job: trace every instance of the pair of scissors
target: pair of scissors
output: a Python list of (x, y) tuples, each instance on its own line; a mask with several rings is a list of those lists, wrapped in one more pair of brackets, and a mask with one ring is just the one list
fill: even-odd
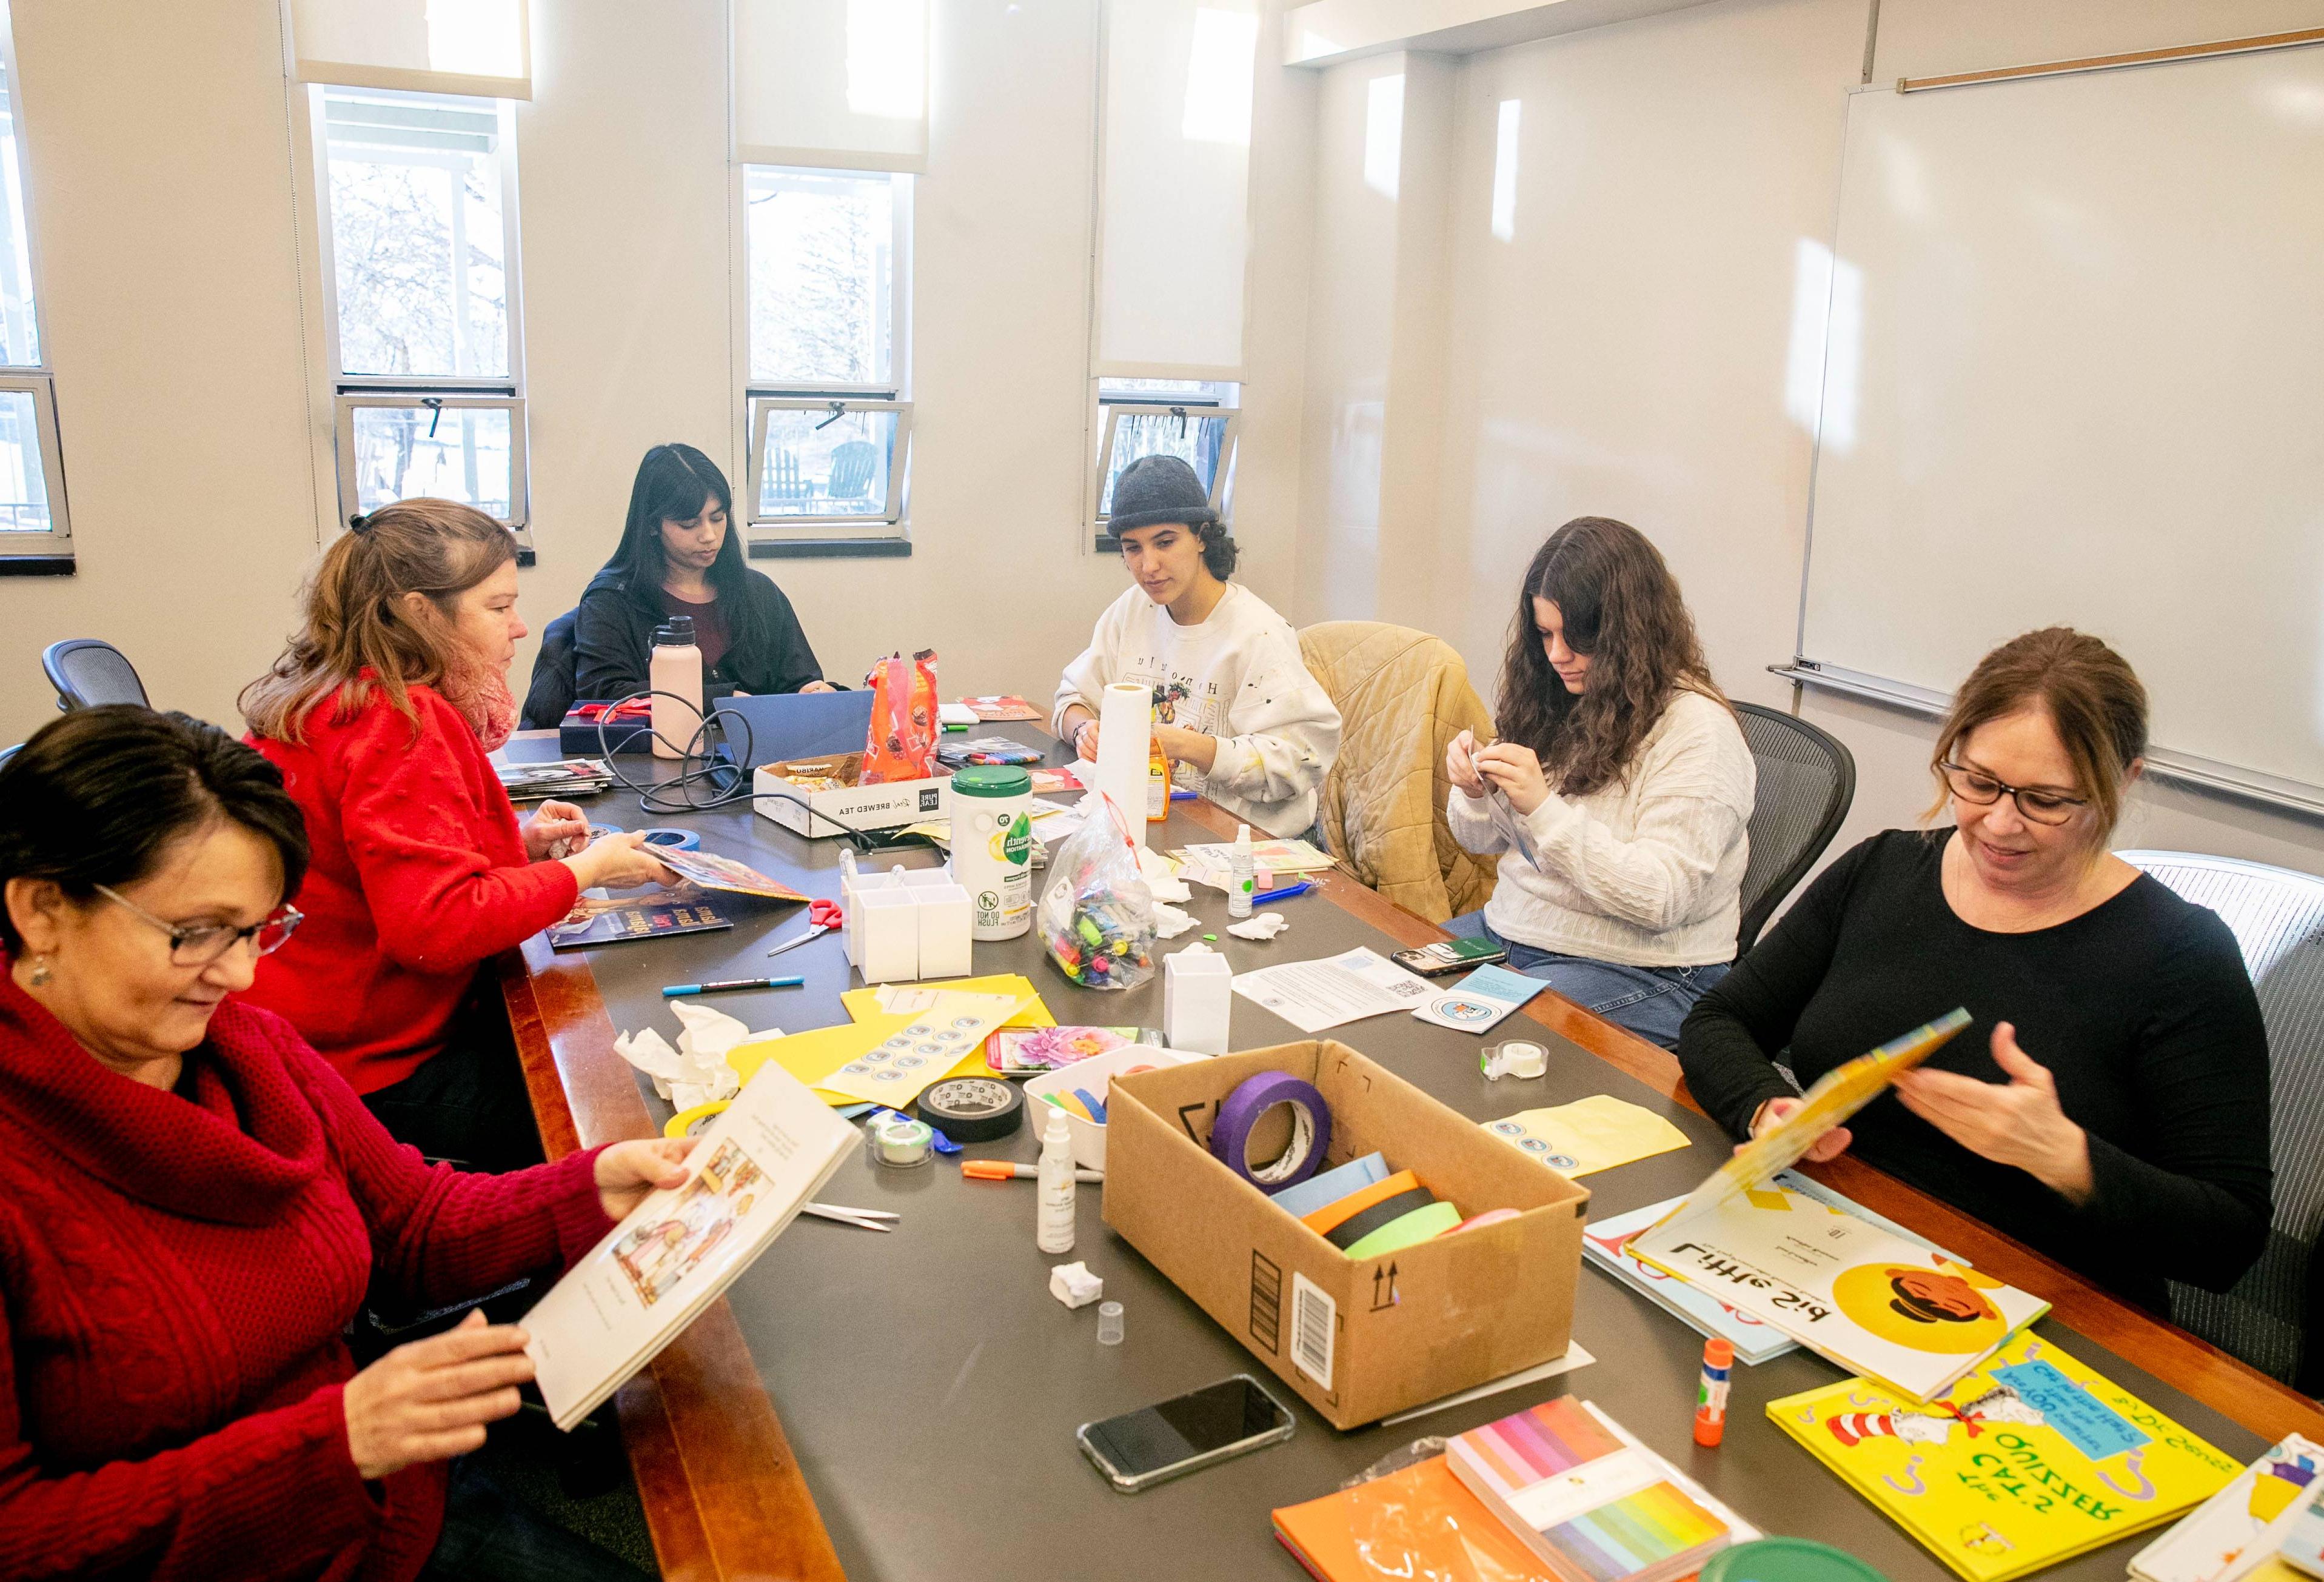
[(804, 932), (772, 947), (767, 953), (770, 957), (780, 954), (808, 943), (818, 937), (841, 926), (843, 920), (842, 909), (836, 902), (816, 898), (809, 903), (808, 915), (811, 926)]
[(889, 1211), (864, 1209), (810, 1201), (802, 1206), (801, 1213), (868, 1229), (887, 1232), (893, 1231), (901, 1215)]

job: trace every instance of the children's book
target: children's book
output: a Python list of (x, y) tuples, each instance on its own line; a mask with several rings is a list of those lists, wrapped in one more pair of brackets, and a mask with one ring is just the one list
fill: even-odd
[(675, 889), (657, 887), (616, 896), (602, 888), (583, 891), (565, 918), (549, 927), (545, 934), (552, 949), (558, 951), (728, 928), (733, 925), (703, 891), (688, 883)]
[(1738, 1535), (1738, 1520), (1589, 1403), (1561, 1396), (1452, 1439), (1445, 1458), (1454, 1476), (1563, 1582), (1665, 1582), (1690, 1574)]
[(2005, 1582), (2171, 1520), (2235, 1481), (2241, 1465), (2066, 1353), (2029, 1333), (2022, 1333), (1929, 1404), (1912, 1401), (1870, 1379), (1852, 1379), (1768, 1403), (1768, 1417), (1968, 1582)]
[[(1696, 1287), (1640, 1261), (1628, 1246), (1632, 1238), (1665, 1216), (1680, 1200), (1675, 1199), (1586, 1225), (1582, 1250), (1585, 1259), (1708, 1337), (1729, 1338), (1738, 1360), (1753, 1366), (1797, 1349), (1799, 1344), (1781, 1330)], [(1933, 1244), (1804, 1176), (1786, 1171), (1775, 1177), (1772, 1183), (1866, 1219), (1917, 1246), (1941, 1253)]]
[(1022, 696), (1012, 694), (992, 694), (965, 697), (960, 700), (981, 722), (989, 722), (1040, 721), (1046, 717)]
[(2324, 1577), (2324, 1491), (2311, 1490), (2299, 1504), (2287, 1532), (2277, 1550), (2277, 1558), (2310, 1577)]
[(799, 891), (735, 860), (703, 850), (684, 850), (656, 846), (648, 853), (683, 878), (708, 889), (762, 900), (788, 903), (805, 903), (808, 898)]
[(2290, 1577), (2280, 1563), (2279, 1550), (2308, 1501), (2324, 1489), (2324, 1447), (2295, 1434), (2282, 1440), (2130, 1560), (2129, 1572), (2143, 1582), (2264, 1582), (2263, 1573)]
[(1709, 1213), (1665, 1219), (1631, 1238), (1628, 1249), (1638, 1259), (1784, 1332), (1825, 1357), (1917, 1399), (1932, 1399), (2050, 1307), (2046, 1301), (1828, 1203), (1770, 1183), (1721, 1201)]
[(564, 1276), (522, 1319), (540, 1393), (558, 1427), (567, 1430), (658, 1354), (767, 1248), (836, 1170), (857, 1141), (857, 1133), (787, 1071), (770, 1062), (760, 1067), (726, 1109), (698, 1135), (682, 1185), (652, 1192)]
[(1135, 1026), (1056, 1026), (1036, 1028), (1003, 1028), (988, 1036), (984, 1045), (989, 1069), (998, 1073), (1019, 1074), (1053, 1070), (1142, 1042), (1161, 1043), (1158, 1034), (1147, 1037), (1146, 1031)]

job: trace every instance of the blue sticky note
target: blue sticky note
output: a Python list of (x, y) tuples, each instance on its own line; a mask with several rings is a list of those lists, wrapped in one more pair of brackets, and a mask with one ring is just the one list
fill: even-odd
[(1478, 969), (1455, 985), (1455, 992), (1470, 996), (1499, 1000), (1519, 1007), (1549, 987), (1546, 981), (1492, 965)]
[(2036, 1360), (1992, 1369), (1994, 1380), (2015, 1390), (2026, 1403), (2043, 1413), (2047, 1425), (2058, 1431), (2093, 1462), (2131, 1450), (2149, 1441), (2150, 1437), (2048, 1362)]
[(1376, 1152), (1288, 1187), (1272, 1196), (1272, 1200), (1296, 1217), (1302, 1217), (1388, 1177), (1389, 1173), (1382, 1154)]

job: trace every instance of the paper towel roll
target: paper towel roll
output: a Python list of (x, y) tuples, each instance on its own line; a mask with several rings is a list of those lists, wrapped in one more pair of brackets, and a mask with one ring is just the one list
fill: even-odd
[(1118, 683), (1108, 685), (1101, 700), (1099, 750), (1096, 762), (1094, 788), (1111, 797), (1120, 811), (1134, 842), (1142, 848), (1146, 842), (1146, 812), (1150, 738), (1151, 691), (1143, 683)]

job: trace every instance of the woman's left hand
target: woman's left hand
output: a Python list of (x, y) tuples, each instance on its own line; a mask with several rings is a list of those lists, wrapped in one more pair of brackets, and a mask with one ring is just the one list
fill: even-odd
[(1157, 724), (1153, 730), (1165, 753), (1174, 764), (1186, 763), (1201, 773), (1209, 773), (1215, 764), (1217, 743), (1215, 739), (1206, 734), (1181, 727)]
[(1514, 810), (1521, 816), (1528, 816), (1548, 799), (1550, 793), (1536, 754), (1532, 750), (1514, 741), (1500, 740), (1475, 753), (1473, 761), (1479, 772), (1506, 796)]
[(800, 687), (799, 691), (803, 694), (831, 693), (839, 690), (831, 684), (824, 680), (818, 679), (808, 683)]
[(2011, 1023), (1997, 1024), (1991, 1039), (1992, 1058), (2009, 1080), (2006, 1084), (1988, 1083), (1952, 1072), (1921, 1068), (1904, 1074), (1895, 1084), (1904, 1107), (1970, 1152), (1997, 1163), (2024, 1170), (2075, 1204), (2085, 1202), (2093, 1190), (2087, 1133), (2063, 1115), (2051, 1072), (2018, 1048)]
[(595, 1177), (603, 1208), (608, 1218), (619, 1222), (653, 1191), (678, 1186), (687, 1178), (683, 1162), (696, 1144), (693, 1137), (622, 1141), (608, 1147), (595, 1159)]
[(567, 855), (586, 845), (589, 838), (589, 826), (586, 814), (575, 805), (554, 800), (544, 802), (524, 825), (522, 834), (529, 860), (538, 861)]

